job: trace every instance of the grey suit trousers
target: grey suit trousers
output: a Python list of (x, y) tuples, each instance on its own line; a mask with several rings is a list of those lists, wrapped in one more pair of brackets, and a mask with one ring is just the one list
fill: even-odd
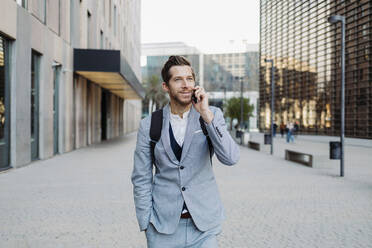
[(221, 231), (221, 225), (204, 232), (198, 230), (191, 218), (187, 219), (181, 219), (176, 230), (173, 234), (163, 234), (158, 232), (151, 223), (149, 225), (146, 231), (147, 244), (148, 248), (218, 248), (218, 245), (216, 237)]

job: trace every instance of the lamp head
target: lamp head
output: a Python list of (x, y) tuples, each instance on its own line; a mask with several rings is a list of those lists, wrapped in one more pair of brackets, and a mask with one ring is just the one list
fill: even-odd
[(345, 21), (345, 17), (340, 15), (333, 15), (328, 18), (328, 22), (332, 23), (333, 24), (337, 23), (338, 22), (343, 22)]
[(53, 62), (52, 65), (52, 67), (58, 67), (63, 66), (61, 64), (57, 62)]

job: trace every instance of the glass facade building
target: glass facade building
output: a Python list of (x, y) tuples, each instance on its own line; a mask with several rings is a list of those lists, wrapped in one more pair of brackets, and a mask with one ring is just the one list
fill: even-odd
[(327, 20), (330, 15), (344, 15), (346, 19), (346, 70), (345, 93), (345, 133), (346, 137), (372, 138), (372, 61), (371, 57), (372, 49), (372, 2), (368, 0), (346, 1), (321, 0), (317, 1), (260, 0), (260, 95), (259, 112), (260, 118), (259, 125), (260, 131), (268, 131), (270, 127), (271, 99), (270, 74), (270, 63), (265, 63), (264, 59), (273, 59), (275, 68), (275, 121), (278, 125), (282, 123), (286, 124), (290, 122), (299, 124), (301, 133), (337, 136), (340, 134), (341, 120), (340, 98), (341, 94), (341, 69), (340, 64), (341, 50), (341, 25), (330, 24)]
[[(181, 55), (189, 60), (195, 72), (197, 85), (202, 83), (207, 92), (214, 93), (219, 93), (220, 98), (214, 94), (210, 96), (209, 101), (211, 105), (223, 108), (223, 102), (226, 97), (226, 92), (236, 92), (240, 94), (241, 88), (240, 82), (243, 81), (243, 92), (252, 91), (258, 91), (259, 74), (258, 65), (259, 55), (258, 51), (250, 51), (246, 52), (213, 54), (193, 54)], [(170, 55), (158, 55), (156, 56), (146, 56), (146, 66), (142, 66), (142, 76), (145, 82), (147, 82), (151, 76), (156, 75), (161, 82), (161, 70), (163, 66), (168, 59)], [(148, 103), (145, 99), (143, 106), (143, 113), (148, 114)], [(255, 101), (252, 102), (256, 105)]]
[[(142, 68), (142, 76), (145, 80), (154, 75), (158, 76), (160, 81), (162, 81), (161, 74), (161, 69), (168, 59), (170, 55), (165, 55), (167, 56), (147, 56), (146, 60), (146, 66)], [(183, 56), (189, 60), (194, 70), (196, 77), (196, 81), (200, 81), (198, 80), (199, 70), (199, 55), (197, 54), (193, 54), (189, 55), (181, 55)]]
[[(240, 91), (240, 80), (244, 80), (245, 83), (244, 90), (258, 90), (258, 52), (245, 52), (243, 53), (209, 54), (195, 54), (181, 55), (189, 60), (195, 72), (197, 82), (201, 82), (200, 75), (201, 75), (200, 70), (203, 69), (203, 80), (204, 88), (208, 91), (220, 92), (227, 91)], [(157, 56), (146, 56), (146, 66), (142, 66), (142, 75), (145, 80), (153, 75), (157, 75), (161, 81), (161, 70), (163, 66), (168, 59), (170, 55), (161, 55)], [(203, 56), (203, 65), (200, 65), (200, 56)]]
[(204, 86), (206, 90), (215, 92), (222, 91), (240, 91), (240, 80), (243, 80), (244, 86), (244, 90), (258, 90), (258, 51), (254, 52), (235, 53), (217, 54), (208, 54), (204, 55)]

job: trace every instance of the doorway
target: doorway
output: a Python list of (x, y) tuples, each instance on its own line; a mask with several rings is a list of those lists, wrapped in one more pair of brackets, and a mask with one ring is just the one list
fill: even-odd
[(10, 96), (9, 73), (9, 61), (8, 57), (9, 53), (7, 40), (0, 35), (0, 171), (10, 168), (10, 105)]
[(60, 72), (61, 66), (55, 66), (53, 72), (53, 124), (54, 130), (53, 128), (54, 136), (53, 149), (53, 153), (54, 155), (58, 153), (59, 151), (59, 86)]
[(40, 59), (40, 55), (33, 51), (32, 50), (31, 73), (31, 160), (33, 161), (39, 159), (39, 85)]
[(109, 94), (106, 90), (102, 89), (101, 106), (101, 139), (102, 141), (107, 139), (107, 118), (109, 113), (108, 112), (108, 106)]

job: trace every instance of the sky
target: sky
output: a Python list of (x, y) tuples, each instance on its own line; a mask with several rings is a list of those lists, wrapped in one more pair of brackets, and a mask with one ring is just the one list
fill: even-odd
[(259, 43), (259, 0), (160, 0), (141, 0), (141, 43), (166, 42), (184, 42), (190, 46), (194, 46), (203, 52), (214, 52), (231, 41), (240, 42), (244, 40), (248, 43)]

